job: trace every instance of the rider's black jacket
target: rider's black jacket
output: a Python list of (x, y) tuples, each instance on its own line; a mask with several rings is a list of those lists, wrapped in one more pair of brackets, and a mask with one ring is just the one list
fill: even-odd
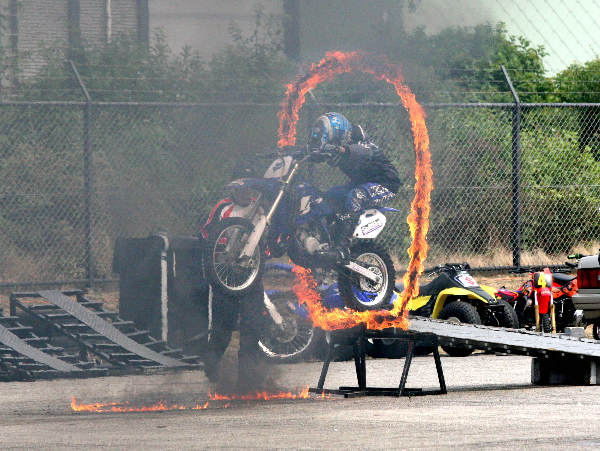
[(350, 179), (351, 184), (358, 185), (365, 183), (378, 183), (397, 194), (400, 184), (400, 180), (397, 170), (383, 152), (375, 144), (368, 142), (362, 142), (349, 145), (339, 161), (338, 166)]

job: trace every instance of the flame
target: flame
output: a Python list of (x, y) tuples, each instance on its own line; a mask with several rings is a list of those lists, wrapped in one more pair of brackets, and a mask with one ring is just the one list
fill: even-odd
[(296, 265), (293, 269), (296, 279), (293, 288), (294, 292), (298, 298), (307, 308), (311, 319), (314, 325), (325, 330), (335, 330), (351, 328), (361, 324), (365, 325), (367, 329), (374, 330), (379, 330), (394, 327), (404, 329), (408, 329), (408, 320), (406, 315), (399, 315), (395, 312), (397, 305), (390, 311), (383, 310), (379, 311), (365, 311), (361, 312), (350, 309), (326, 309), (321, 302), (321, 297), (317, 289), (317, 283), (313, 277), (310, 270)]
[(208, 401), (206, 401), (205, 404), (201, 405), (197, 403), (193, 408), (192, 406), (192, 410), (204, 410), (208, 408), (209, 406), (210, 405)]
[[(197, 403), (193, 406), (189, 408), (184, 405), (176, 404), (168, 404), (164, 401), (160, 401), (152, 405), (139, 407), (129, 406), (125, 403), (116, 403), (118, 402), (82, 404), (77, 401), (75, 397), (72, 397), (71, 404), (71, 409), (76, 412), (85, 412), (106, 413), (110, 412), (119, 413), (142, 412), (170, 411), (175, 410), (206, 410), (211, 406), (210, 401), (228, 401), (220, 408), (226, 408), (230, 407), (231, 401), (261, 401), (285, 399), (310, 399), (308, 386), (297, 393), (289, 392), (282, 392), (270, 393), (265, 391), (245, 394), (230, 394), (208, 393), (208, 400), (203, 403)], [(323, 393), (318, 399), (330, 399), (331, 396), (326, 397)]]
[(407, 251), (410, 258), (406, 273), (403, 278), (405, 289), (395, 302), (392, 310), (388, 312), (356, 312), (337, 309), (330, 311), (317, 307), (314, 301), (320, 299), (308, 272), (296, 269), (296, 273), (299, 280), (294, 289), (299, 297), (304, 300), (311, 312), (311, 317), (315, 324), (327, 330), (346, 328), (364, 324), (369, 328), (380, 329), (390, 327), (399, 327), (406, 328), (408, 324), (406, 306), (410, 298), (418, 295), (420, 275), (423, 271), (428, 249), (426, 238), (429, 226), (430, 196), (433, 186), (433, 176), (429, 146), (429, 137), (425, 121), (426, 114), (414, 95), (404, 83), (400, 66), (390, 63), (385, 57), (373, 55), (362, 51), (344, 52), (335, 51), (326, 53), (326, 57), (319, 62), (312, 65), (306, 74), (293, 83), (287, 84), (285, 97), (279, 113), (278, 146), (295, 145), (299, 112), (305, 101), (306, 94), (322, 82), (328, 81), (343, 73), (360, 72), (371, 74), (375, 79), (385, 81), (394, 86), (396, 92), (409, 115), (416, 155), (414, 195), (407, 220), (412, 241)]
[(234, 400), (262, 400), (285, 399), (309, 399), (309, 387), (307, 386), (298, 393), (286, 392), (270, 393), (265, 391), (246, 394), (239, 395), (237, 394), (221, 394), (208, 392), (209, 400), (225, 400), (229, 401)]
[(110, 412), (122, 413), (129, 412), (150, 412), (176, 410), (186, 410), (185, 406), (176, 404), (168, 405), (162, 401), (160, 401), (150, 406), (132, 407), (113, 402), (109, 403), (102, 403), (82, 404), (78, 403), (75, 397), (72, 397), (71, 404), (72, 411), (80, 412), (84, 411), (89, 412), (95, 412), (99, 413)]

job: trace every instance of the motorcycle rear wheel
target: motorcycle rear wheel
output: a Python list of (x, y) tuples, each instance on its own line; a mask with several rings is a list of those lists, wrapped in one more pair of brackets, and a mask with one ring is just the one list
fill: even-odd
[(261, 242), (256, 247), (253, 255), (247, 262), (242, 262), (237, 258), (254, 227), (249, 220), (242, 218), (224, 218), (210, 230), (205, 245), (205, 268), (207, 277), (213, 287), (229, 295), (243, 296), (254, 290), (257, 284), (261, 281), (264, 268), (264, 254)]
[(373, 242), (362, 242), (350, 248), (351, 260), (381, 276), (381, 282), (375, 283), (359, 274), (353, 272), (348, 269), (343, 269), (338, 272), (338, 283), (340, 294), (346, 306), (357, 311), (380, 310), (388, 306), (393, 293), (395, 281), (395, 269), (392, 261), (387, 251)]
[(540, 320), (541, 328), (542, 332), (548, 333), (552, 332), (552, 327), (550, 314), (546, 313), (547, 314), (540, 314)]

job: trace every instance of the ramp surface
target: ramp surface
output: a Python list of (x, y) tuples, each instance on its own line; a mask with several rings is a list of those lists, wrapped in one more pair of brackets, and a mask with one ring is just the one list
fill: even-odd
[(110, 323), (66, 296), (62, 293), (57, 291), (40, 291), (40, 296), (52, 303), (79, 320), (88, 326), (93, 330), (130, 352), (144, 358), (158, 363), (166, 367), (170, 367), (187, 366), (184, 362), (156, 352), (147, 347), (136, 342), (120, 331)]
[(20, 354), (47, 366), (52, 369), (65, 372), (74, 371), (78, 371), (77, 367), (52, 356), (28, 344), (5, 327), (0, 324), (0, 343), (6, 346)]
[[(509, 329), (479, 325), (467, 324), (459, 324), (419, 317), (411, 317), (408, 332), (419, 333), (432, 333), (438, 336), (441, 344), (454, 346), (459, 345), (476, 349), (498, 351), (522, 355), (537, 356), (546, 356), (550, 354), (569, 354), (582, 357), (600, 358), (600, 341), (583, 338), (574, 337), (564, 334), (553, 334), (529, 331), (521, 329)], [(406, 332), (396, 331), (391, 334), (401, 334)]]
[[(77, 355), (69, 354), (61, 347), (50, 345), (48, 338), (36, 335), (32, 327), (24, 325), (20, 322), (20, 318), (0, 315), (0, 380), (27, 380), (41, 377), (48, 378), (53, 377), (84, 376), (91, 375), (95, 370), (90, 362), (82, 362)], [(103, 369), (97, 372), (104, 374)]]
[(163, 341), (152, 338), (147, 331), (138, 329), (132, 321), (124, 321), (114, 312), (105, 311), (101, 302), (92, 301), (86, 298), (82, 290), (62, 291), (45, 291), (25, 293), (12, 293), (11, 298), (11, 312), (21, 311), (37, 321), (67, 337), (81, 349), (97, 356), (106, 363), (119, 370), (130, 370), (154, 368), (192, 368), (199, 367), (198, 357), (183, 355), (180, 350), (171, 348)]

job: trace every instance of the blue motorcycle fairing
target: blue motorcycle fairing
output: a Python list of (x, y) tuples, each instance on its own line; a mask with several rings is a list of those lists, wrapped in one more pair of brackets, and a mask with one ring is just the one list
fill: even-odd
[(314, 218), (323, 217), (333, 214), (333, 211), (323, 196), (315, 187), (303, 182), (296, 185), (294, 193), (299, 202), (298, 209), (297, 224), (303, 224)]
[(377, 210), (381, 212), (400, 212), (400, 210), (390, 207), (377, 207)]

